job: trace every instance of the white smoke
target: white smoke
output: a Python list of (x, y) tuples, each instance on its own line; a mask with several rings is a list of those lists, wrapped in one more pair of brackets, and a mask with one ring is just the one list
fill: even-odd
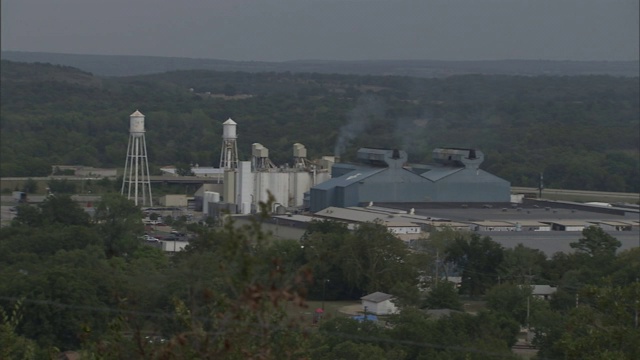
[(341, 127), (334, 150), (334, 155), (339, 156), (344, 153), (346, 149), (351, 143), (351, 141), (361, 134), (366, 128), (370, 121), (377, 118), (383, 118), (385, 115), (385, 105), (384, 100), (374, 95), (364, 95), (358, 99), (355, 108), (350, 111), (347, 115), (347, 123)]

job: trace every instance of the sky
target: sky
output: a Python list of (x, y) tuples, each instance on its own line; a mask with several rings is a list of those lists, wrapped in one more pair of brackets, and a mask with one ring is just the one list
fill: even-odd
[(252, 61), (323, 60), (487, 60), (510, 59), (559, 60), (639, 60), (639, 0), (179, 0), (1, 0), (1, 50), (84, 54), (164, 56)]

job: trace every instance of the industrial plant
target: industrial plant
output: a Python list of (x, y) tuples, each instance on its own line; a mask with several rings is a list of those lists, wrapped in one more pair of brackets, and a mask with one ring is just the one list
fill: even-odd
[[(219, 168), (195, 168), (200, 176), (216, 176), (218, 184), (205, 184), (195, 195), (196, 210), (201, 210), (204, 216), (217, 217), (222, 211), (234, 214), (250, 214), (259, 210), (259, 204), (272, 200), (272, 208), (267, 210), (277, 213), (308, 211), (315, 212), (331, 207), (351, 207), (370, 202), (403, 203), (504, 203), (510, 202), (510, 183), (479, 168), (484, 159), (483, 153), (477, 149), (440, 148), (433, 150), (433, 165), (410, 165), (406, 151), (398, 149), (361, 148), (357, 151), (357, 164), (335, 163), (335, 157), (327, 156), (315, 161), (308, 160), (306, 147), (298, 142), (292, 145), (293, 165), (278, 166), (269, 159), (269, 150), (261, 144), (253, 142), (250, 159), (244, 161), (238, 158), (237, 123), (230, 118), (223, 123), (222, 140)], [(137, 204), (153, 206), (146, 147), (144, 115), (136, 110), (130, 117), (130, 137), (121, 192)]]
[(434, 165), (408, 165), (406, 152), (401, 150), (363, 148), (357, 151), (358, 164), (337, 164), (333, 166), (331, 180), (312, 187), (310, 193), (310, 211), (316, 212), (331, 206), (342, 207), (358, 206), (363, 203), (372, 202), (401, 203), (443, 202), (462, 202), (505, 203), (510, 201), (510, 183), (478, 168), (484, 159), (483, 152), (473, 149), (434, 149), (433, 154)]
[[(316, 163), (308, 160), (306, 148), (301, 144), (297, 143), (293, 145), (293, 166), (276, 166), (269, 158), (269, 149), (258, 143), (252, 144), (251, 160), (247, 161), (238, 160), (237, 143), (237, 123), (230, 119), (223, 123), (223, 137), (221, 153), (220, 168), (224, 172), (221, 193), (213, 191), (205, 191), (201, 194), (202, 210), (205, 216), (216, 216), (223, 210), (230, 213), (249, 214), (257, 211), (260, 203), (267, 203), (272, 195), (273, 207), (270, 211), (283, 213), (291, 209), (301, 209), (304, 205), (304, 197), (310, 188), (329, 179), (328, 160), (324, 159)], [(201, 203), (199, 198), (196, 203)]]

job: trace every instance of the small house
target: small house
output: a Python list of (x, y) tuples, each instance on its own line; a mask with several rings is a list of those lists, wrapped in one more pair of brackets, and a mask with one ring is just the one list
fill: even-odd
[(532, 285), (532, 295), (537, 298), (545, 300), (549, 300), (552, 295), (557, 291), (557, 287), (552, 286), (548, 285)]
[(380, 292), (375, 292), (360, 298), (361, 299), (365, 314), (386, 315), (393, 314), (399, 311), (393, 302), (393, 297), (392, 295)]

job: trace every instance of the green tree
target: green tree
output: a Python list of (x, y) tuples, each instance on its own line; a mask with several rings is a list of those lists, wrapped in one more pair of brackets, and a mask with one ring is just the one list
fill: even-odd
[(441, 281), (432, 286), (425, 299), (423, 306), (430, 309), (445, 309), (462, 310), (462, 304), (458, 295), (458, 291), (453, 283), (448, 281)]
[(34, 341), (17, 334), (16, 330), (22, 319), (22, 300), (17, 300), (14, 305), (12, 310), (8, 313), (0, 306), (0, 358), (5, 359), (37, 359), (36, 355), (39, 349), (37, 345)]
[(38, 182), (31, 178), (28, 178), (23, 187), (23, 191), (27, 193), (32, 194), (36, 193), (38, 189)]
[(582, 237), (576, 242), (569, 243), (571, 247), (592, 257), (601, 256), (613, 257), (621, 244), (619, 240), (605, 232), (602, 228), (595, 226), (590, 226), (582, 230)]
[[(640, 329), (635, 322), (635, 317), (639, 310), (638, 297), (640, 293), (640, 283), (634, 283), (621, 287), (617, 286), (587, 287), (581, 293), (584, 305), (576, 307), (570, 314), (563, 327), (563, 332), (560, 338), (554, 344), (554, 350), (565, 359), (637, 359), (640, 355)], [(542, 349), (544, 354), (548, 349)]]
[(515, 283), (526, 284), (542, 277), (542, 271), (545, 267), (546, 263), (546, 255), (540, 250), (528, 248), (519, 243), (515, 248), (509, 249), (505, 249), (504, 254), (504, 260), (501, 268), (503, 272), (501, 276), (503, 280), (509, 280)]
[(48, 223), (58, 223), (66, 225), (89, 225), (90, 221), (90, 216), (80, 207), (78, 203), (73, 200), (69, 195), (51, 195), (46, 198), (40, 206), (40, 211), (43, 218), (43, 222)]
[(367, 293), (378, 291), (389, 292), (401, 282), (406, 282), (415, 288), (417, 284), (417, 271), (407, 261), (409, 257), (409, 251), (404, 243), (388, 231), (384, 225), (373, 223), (366, 223), (360, 225), (352, 234), (343, 240), (343, 244), (340, 248), (341, 258), (341, 266), (345, 280), (352, 286), (363, 290)]
[(72, 194), (76, 192), (76, 184), (71, 182), (66, 179), (59, 180), (55, 179), (51, 179), (53, 180), (49, 180), (47, 184), (50, 192), (54, 194)]
[(180, 163), (176, 164), (175, 169), (176, 167), (176, 174), (180, 176), (194, 176), (194, 172), (192, 171), (192, 167), (189, 163)]
[(86, 226), (90, 224), (90, 216), (68, 195), (54, 195), (46, 197), (43, 202), (37, 206), (25, 205), (18, 206), (16, 218), (14, 220), (14, 224), (21, 224), (31, 226), (41, 226), (54, 224), (71, 225), (79, 225)]
[(493, 287), (486, 294), (485, 299), (487, 304), (487, 308), (499, 313), (503, 313), (516, 321), (522, 326), (528, 326), (530, 322), (530, 318), (547, 307), (547, 303), (532, 296), (532, 287), (527, 285), (505, 284), (501, 284)]
[(344, 273), (342, 269), (342, 254), (341, 249), (345, 240), (350, 236), (350, 232), (344, 223), (328, 220), (312, 221), (301, 238), (300, 243), (303, 250), (306, 262), (310, 268), (315, 282), (309, 288), (309, 298), (320, 300), (323, 298), (328, 299), (349, 299), (363, 295), (359, 289), (355, 289), (345, 280)]
[(105, 194), (96, 207), (95, 213), (94, 217), (103, 240), (107, 257), (120, 256), (127, 254), (131, 254), (141, 243), (138, 237), (142, 234), (144, 229), (141, 210), (132, 201), (127, 199), (119, 194)]
[(446, 260), (456, 264), (456, 265), (462, 272), (461, 292), (474, 296), (482, 295), (489, 288), (498, 282), (498, 277), (500, 273), (504, 255), (504, 251), (501, 245), (494, 241), (488, 236), (482, 237), (474, 232), (468, 241), (459, 235), (446, 249)]
[[(269, 236), (261, 231), (261, 220), (257, 219), (250, 225), (238, 229), (230, 220), (220, 233), (206, 233), (202, 236), (216, 236), (212, 241), (215, 245), (206, 250), (192, 251), (186, 256), (176, 258), (175, 268), (171, 269), (166, 287), (172, 300), (172, 316), (158, 321), (163, 326), (168, 338), (166, 342), (150, 346), (144, 342), (136, 323), (125, 318), (104, 337), (88, 345), (86, 352), (110, 358), (129, 358), (139, 356), (150, 358), (226, 358), (230, 359), (259, 358), (274, 358), (283, 359), (304, 357), (306, 341), (299, 322), (287, 315), (286, 308), (300, 306), (304, 301), (301, 292), (307, 277), (303, 272), (287, 273), (280, 263), (269, 256), (277, 253), (262, 250), (268, 249)], [(122, 331), (130, 331), (137, 335), (131, 338), (117, 338)], [(261, 219), (267, 214), (261, 212)]]

